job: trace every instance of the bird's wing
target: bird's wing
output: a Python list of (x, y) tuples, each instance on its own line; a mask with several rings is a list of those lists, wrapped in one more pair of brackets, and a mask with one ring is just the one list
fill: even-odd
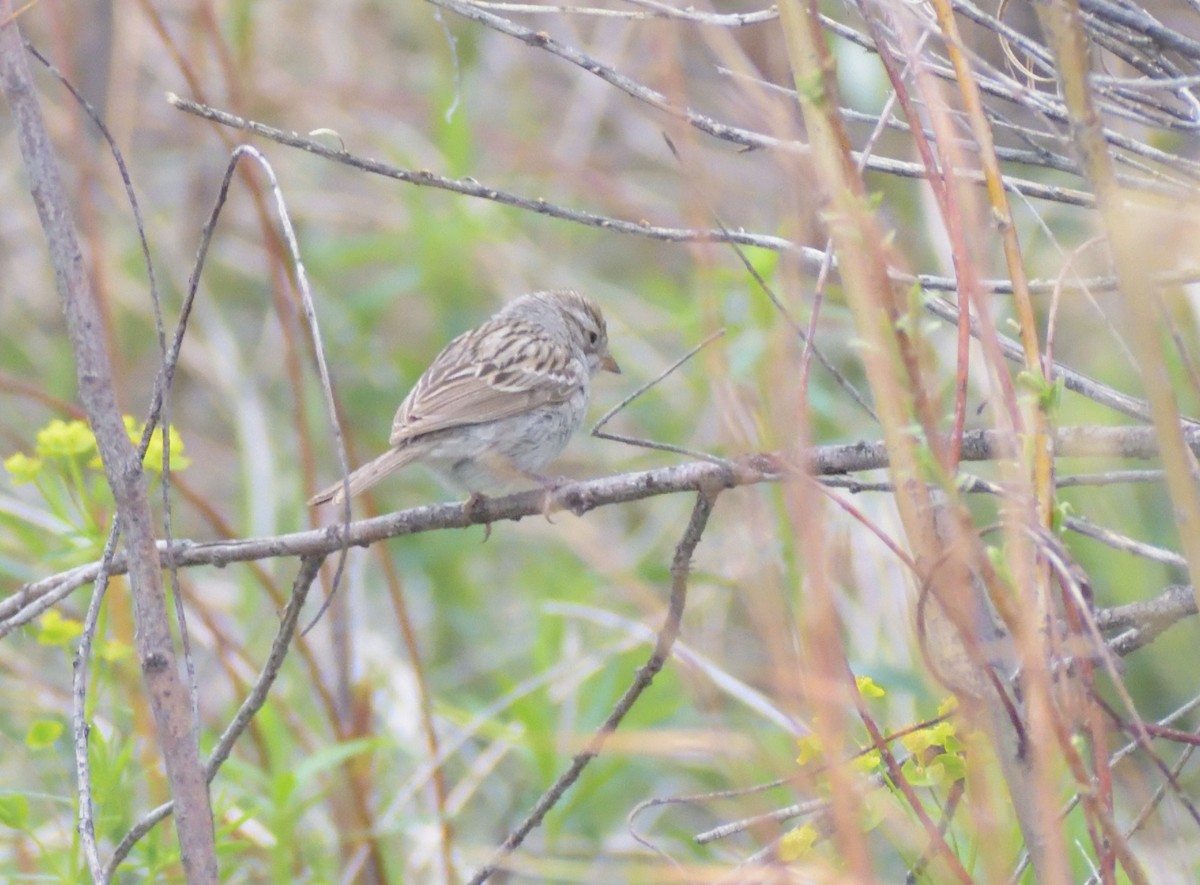
[(436, 430), (497, 420), (526, 412), (547, 404), (564, 401), (586, 381), (586, 369), (565, 344), (555, 343), (541, 329), (508, 320), (492, 321), (453, 340), (434, 361), (401, 404), (394, 419), (390, 440), (393, 445)]

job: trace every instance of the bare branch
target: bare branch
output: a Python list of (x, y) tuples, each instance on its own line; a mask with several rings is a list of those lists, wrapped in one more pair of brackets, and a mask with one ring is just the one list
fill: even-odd
[[(413, 170), (354, 155), (343, 149), (334, 149), (323, 143), (168, 93), (167, 101), (181, 110), (222, 125), (238, 129), (368, 172), (419, 186), (431, 187), (515, 207), (549, 217), (620, 233), (677, 243), (708, 242), (727, 242), (793, 254), (811, 268), (820, 268), (825, 260), (823, 250), (799, 245), (782, 237), (737, 230), (675, 228), (653, 225), (646, 221), (630, 221), (564, 207), (540, 198), (532, 198), (486, 185), (471, 178), (451, 179), (427, 170)], [(1057, 288), (1068, 293), (1081, 290), (1108, 291), (1116, 288), (1115, 277), (1101, 276), (1070, 281), (1030, 279), (1029, 290), (1035, 293), (1051, 293)], [(954, 292), (959, 286), (955, 278), (926, 273), (914, 274), (892, 268), (892, 280), (903, 285), (919, 284), (923, 289)], [(1156, 275), (1158, 285), (1178, 285), (1200, 279), (1200, 268), (1189, 267)], [(998, 294), (1011, 294), (1012, 284), (1008, 279), (984, 279), (979, 281), (982, 289)], [(917, 178), (923, 173), (920, 164), (905, 164), (906, 173)]]
[(80, 398), (94, 433), (107, 479), (117, 503), (118, 517), (128, 553), (130, 584), (134, 602), (137, 649), (170, 785), (180, 809), (177, 829), (184, 868), (191, 883), (217, 883), (218, 875), (211, 808), (199, 756), (198, 738), (188, 703), (188, 693), (179, 674), (171, 636), (142, 465), (127, 435), (117, 403), (103, 332), (103, 322), (85, 267), (69, 204), (29, 74), (26, 57), (9, 0), (0, 0), (0, 83), (12, 109), (35, 204), (45, 232), (75, 356)]
[[(236, 742), (266, 701), (270, 689), (278, 675), (293, 639), (300, 614), (312, 584), (316, 578), (324, 559), (323, 555), (303, 557), (288, 603), (281, 616), (281, 621), (266, 661), (257, 680), (236, 714), (220, 737), (205, 766), (206, 781), (211, 782), (227, 758)], [(174, 803), (168, 802), (151, 811), (135, 824), (117, 846), (104, 870), (103, 883), (110, 882), (118, 866), (140, 839), (174, 810)]]
[[(394, 537), (521, 519), (544, 512), (544, 492), (534, 491), (483, 500), (469, 509), (458, 503), (424, 505), (350, 523), (348, 537), (340, 525), (270, 537), (206, 542), (178, 540), (168, 550), (178, 566), (218, 565), (287, 556), (329, 555), (344, 545), (365, 546)], [(765, 453), (746, 455), (718, 463), (699, 461), (571, 483), (555, 492), (555, 506), (581, 515), (599, 507), (705, 488), (719, 482), (731, 487), (776, 481), (801, 468), (815, 476), (839, 475), (888, 467), (882, 442), (863, 441), (855, 443), (823, 446), (811, 450), (806, 465), (785, 465), (776, 455)], [(1149, 427), (1078, 426), (1058, 429), (1055, 446), (1059, 456), (1147, 459), (1157, 456), (1157, 437)], [(0, 602), (0, 638), (31, 620), (77, 588), (93, 581), (100, 565), (92, 562), (23, 586)], [(1002, 433), (986, 430), (963, 435), (963, 461), (985, 461), (1010, 456)], [(123, 574), (128, 569), (125, 554), (118, 552), (112, 560), (111, 574)], [(1200, 428), (1188, 425), (1185, 435), (1194, 450), (1200, 451)]]
[(479, 885), (500, 869), (500, 863), (517, 848), (577, 779), (591, 760), (599, 755), (606, 741), (665, 664), (679, 631), (686, 601), (692, 556), (701, 538), (722, 486), (714, 484), (700, 489), (687, 527), (676, 549), (671, 568), (672, 583), (667, 616), (652, 653), (646, 664), (637, 671), (636, 678), (619, 700), (608, 717), (567, 769), (542, 796), (526, 818), (506, 839), (490, 862), (470, 879), (470, 885)]

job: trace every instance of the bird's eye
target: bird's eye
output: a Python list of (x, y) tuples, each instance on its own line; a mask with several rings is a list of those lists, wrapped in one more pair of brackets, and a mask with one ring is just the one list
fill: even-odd
[(599, 337), (597, 332), (593, 330), (589, 332), (589, 340), (592, 345), (595, 345), (597, 342)]

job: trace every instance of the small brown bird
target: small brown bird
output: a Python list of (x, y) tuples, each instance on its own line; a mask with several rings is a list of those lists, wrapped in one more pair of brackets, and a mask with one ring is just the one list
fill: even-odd
[[(390, 450), (349, 474), (349, 495), (355, 496), (406, 464), (420, 461), (454, 485), (472, 494), (501, 490), (523, 479), (542, 479), (536, 474), (560, 453), (586, 414), (592, 376), (601, 369), (619, 374), (620, 368), (609, 352), (606, 323), (595, 302), (573, 290), (538, 291), (514, 299), (484, 324), (454, 339), (434, 360), (399, 407), (391, 429)], [(342, 502), (346, 484), (340, 481), (311, 498), (308, 505)]]

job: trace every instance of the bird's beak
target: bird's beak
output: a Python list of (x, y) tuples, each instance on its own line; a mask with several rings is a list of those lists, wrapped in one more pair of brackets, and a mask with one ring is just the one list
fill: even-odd
[(601, 357), (599, 364), (600, 368), (611, 373), (620, 374), (621, 370), (619, 365), (615, 359), (609, 354), (605, 353)]

